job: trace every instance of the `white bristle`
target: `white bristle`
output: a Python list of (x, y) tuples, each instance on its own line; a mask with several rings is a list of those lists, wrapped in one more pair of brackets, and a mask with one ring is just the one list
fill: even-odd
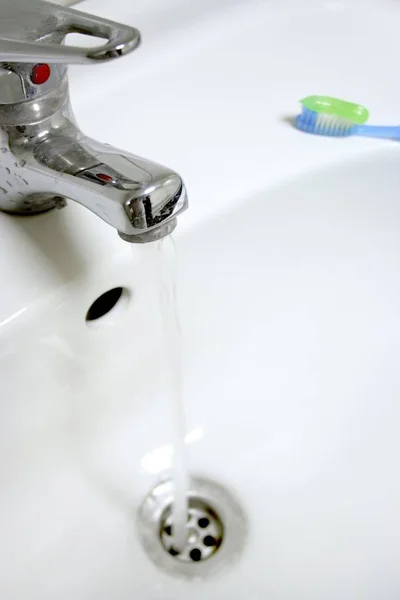
[(316, 130), (326, 134), (335, 135), (345, 135), (350, 132), (351, 128), (354, 127), (354, 122), (332, 115), (322, 113), (318, 113), (316, 124)]

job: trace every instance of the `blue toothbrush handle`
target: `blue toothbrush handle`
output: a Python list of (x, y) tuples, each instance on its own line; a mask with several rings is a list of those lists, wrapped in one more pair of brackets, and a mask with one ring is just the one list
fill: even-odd
[(363, 125), (359, 125), (354, 128), (353, 133), (360, 136), (380, 138), (387, 139), (393, 139), (400, 140), (400, 126), (383, 126)]

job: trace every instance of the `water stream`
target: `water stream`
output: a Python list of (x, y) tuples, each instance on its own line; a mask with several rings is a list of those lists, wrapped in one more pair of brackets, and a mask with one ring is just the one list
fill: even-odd
[(159, 302), (164, 350), (167, 383), (165, 391), (171, 409), (173, 454), (172, 475), (175, 491), (172, 512), (172, 519), (173, 525), (172, 532), (174, 549), (179, 552), (185, 547), (187, 539), (187, 517), (188, 513), (187, 498), (187, 492), (189, 485), (189, 478), (187, 466), (185, 443), (186, 428), (183, 393), (182, 358), (183, 360), (182, 337), (177, 300), (177, 264), (176, 249), (172, 236), (168, 236), (157, 243), (157, 253), (159, 296)]

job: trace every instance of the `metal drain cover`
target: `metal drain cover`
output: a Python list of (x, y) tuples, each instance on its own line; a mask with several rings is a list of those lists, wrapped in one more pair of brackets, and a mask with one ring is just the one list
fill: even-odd
[(175, 549), (173, 545), (173, 524), (172, 520), (171, 507), (167, 508), (162, 517), (160, 525), (160, 531), (161, 541), (165, 549), (178, 560), (184, 562), (197, 562), (208, 559), (218, 551), (223, 541), (223, 524), (218, 516), (209, 505), (197, 498), (189, 498), (188, 520), (187, 527), (187, 544), (183, 551), (179, 553)]
[(177, 552), (173, 546), (172, 506), (174, 490), (173, 483), (170, 479), (157, 485), (147, 496), (138, 511), (137, 525), (144, 549), (155, 564), (174, 575), (189, 577), (205, 577), (233, 564), (240, 555), (245, 542), (247, 531), (247, 521), (240, 506), (236, 500), (225, 488), (211, 481), (200, 478), (193, 478), (187, 495), (188, 501), (187, 545), (182, 552)]

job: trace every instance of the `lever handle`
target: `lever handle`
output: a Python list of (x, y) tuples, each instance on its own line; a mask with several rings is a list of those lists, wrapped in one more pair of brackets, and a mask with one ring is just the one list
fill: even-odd
[[(0, 0), (0, 62), (17, 63), (45, 63), (84, 64), (94, 62), (104, 61), (121, 56), (135, 49), (140, 43), (140, 34), (138, 30), (112, 21), (53, 4), (42, 0)], [(107, 41), (103, 45), (89, 48), (64, 45), (60, 44), (68, 33), (78, 33), (103, 38)]]

